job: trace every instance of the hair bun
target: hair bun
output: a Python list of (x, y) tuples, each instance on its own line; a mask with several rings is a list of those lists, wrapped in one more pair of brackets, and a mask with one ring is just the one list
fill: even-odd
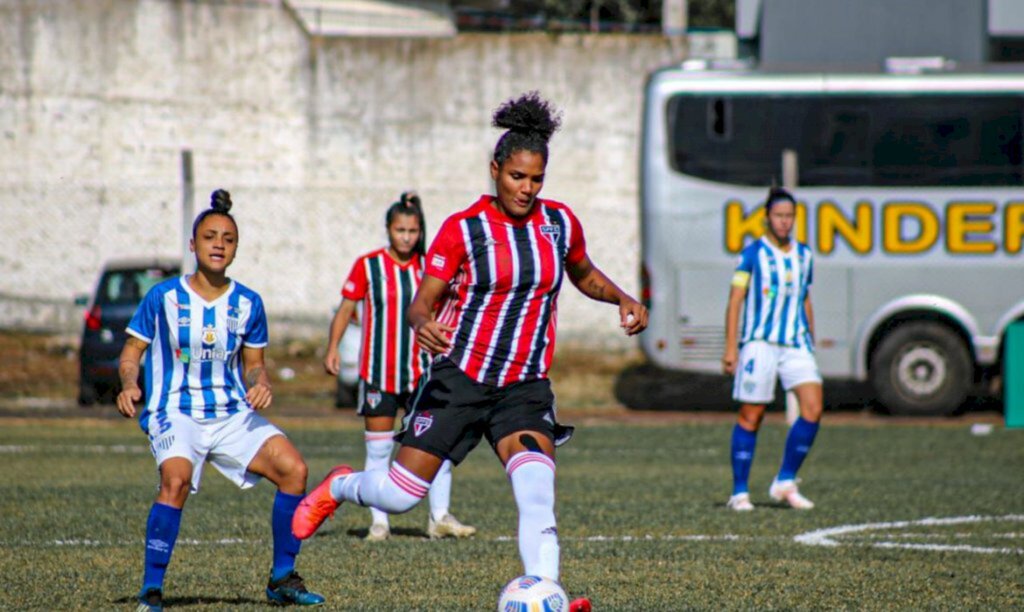
[(417, 193), (413, 191), (402, 192), (400, 199), (400, 204), (406, 208), (421, 208), (421, 200)]
[(531, 91), (515, 99), (511, 99), (502, 104), (495, 112), (492, 118), (492, 124), (496, 127), (519, 133), (538, 133), (546, 142), (561, 125), (561, 114), (547, 101), (542, 98), (538, 91)]
[(214, 211), (226, 213), (230, 211), (232, 204), (230, 193), (223, 189), (216, 189), (211, 195), (211, 207)]

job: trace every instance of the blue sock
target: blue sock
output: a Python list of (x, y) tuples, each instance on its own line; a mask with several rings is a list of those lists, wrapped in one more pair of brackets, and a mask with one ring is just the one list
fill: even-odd
[(782, 463), (777, 480), (790, 480), (795, 479), (797, 473), (812, 445), (819, 428), (819, 423), (807, 421), (800, 416), (791, 427), (787, 439)]
[(153, 503), (147, 522), (146, 537), (145, 562), (142, 593), (153, 588), (162, 589), (164, 576), (171, 557), (180, 526), (182, 510), (160, 503)]
[(734, 480), (733, 495), (749, 492), (748, 483), (750, 471), (753, 460), (757, 437), (757, 432), (748, 431), (738, 424), (734, 426), (732, 436), (731, 451), (732, 465)]
[(275, 496), (272, 514), (273, 554), (273, 564), (271, 576), (272, 582), (281, 579), (293, 570), (295, 566), (295, 561), (302, 542), (292, 535), (292, 519), (296, 509), (303, 497), (302, 495), (292, 495), (278, 491)]

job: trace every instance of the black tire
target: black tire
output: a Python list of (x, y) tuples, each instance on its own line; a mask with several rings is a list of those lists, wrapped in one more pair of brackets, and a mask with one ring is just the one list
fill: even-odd
[(77, 400), (78, 405), (82, 407), (90, 407), (96, 403), (98, 395), (96, 389), (90, 384), (80, 384), (79, 392)]
[(869, 377), (878, 399), (889, 412), (896, 415), (927, 416), (954, 414), (964, 402), (973, 384), (973, 364), (970, 353), (962, 338), (947, 326), (935, 322), (916, 321), (899, 324), (881, 340), (871, 358)]
[(356, 386), (347, 385), (338, 379), (335, 400), (335, 408), (350, 408), (355, 406), (356, 402)]

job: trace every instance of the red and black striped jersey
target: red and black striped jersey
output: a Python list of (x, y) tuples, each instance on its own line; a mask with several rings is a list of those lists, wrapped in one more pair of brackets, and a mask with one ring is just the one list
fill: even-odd
[(438, 311), (436, 320), (455, 329), (447, 356), (475, 381), (500, 387), (519, 381), (546, 378), (554, 351), (558, 297), (566, 266), (578, 263), (586, 257), (585, 239), (579, 221), (565, 204), (537, 199), (532, 213), (521, 219), (512, 218), (500, 211), (493, 196), (483, 196), (469, 208), (446, 219), (428, 252), (425, 273), (449, 283), (449, 290)]
[(407, 311), (422, 278), (423, 257), (414, 255), (408, 262), (400, 263), (390, 256), (386, 247), (361, 256), (355, 263), (341, 292), (344, 298), (364, 301), (362, 328), (363, 332), (361, 352), (360, 375), (362, 379), (388, 393), (402, 393), (413, 389), (427, 362), (428, 356), (419, 347), (412, 329), (406, 321)]

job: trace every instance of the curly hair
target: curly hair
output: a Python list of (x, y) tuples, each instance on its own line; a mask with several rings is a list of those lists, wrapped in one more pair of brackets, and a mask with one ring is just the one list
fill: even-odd
[(499, 139), (495, 147), (493, 158), (500, 166), (514, 152), (524, 150), (540, 154), (546, 163), (548, 158), (548, 141), (561, 124), (561, 113), (550, 103), (542, 98), (538, 91), (531, 91), (514, 99), (510, 99), (498, 107), (492, 118), (492, 126), (507, 130)]

